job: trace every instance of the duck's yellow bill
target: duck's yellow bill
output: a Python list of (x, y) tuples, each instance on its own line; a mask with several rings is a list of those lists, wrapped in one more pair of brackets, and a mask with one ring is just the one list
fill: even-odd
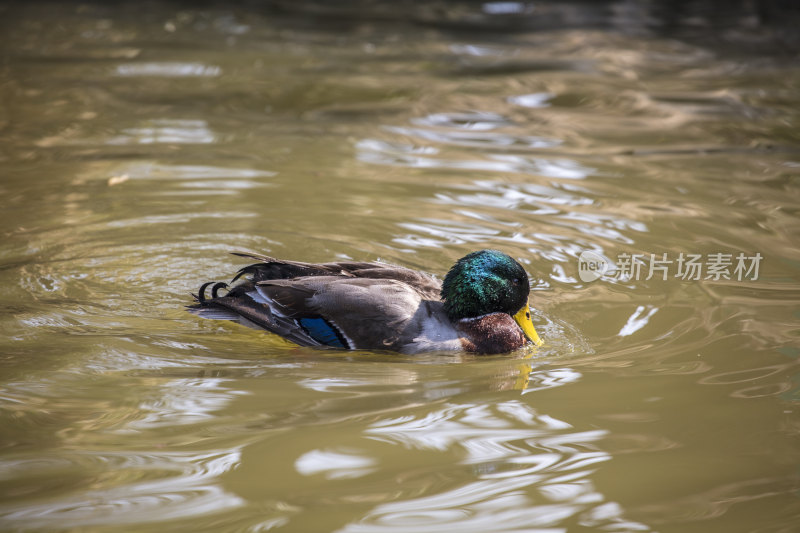
[(526, 337), (537, 346), (541, 346), (543, 342), (539, 337), (535, 329), (531, 320), (531, 315), (528, 302), (513, 316), (514, 319), (523, 331)]

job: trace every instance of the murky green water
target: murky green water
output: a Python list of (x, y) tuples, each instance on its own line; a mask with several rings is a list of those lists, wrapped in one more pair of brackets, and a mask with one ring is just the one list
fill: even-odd
[[(591, 5), (490, 3), (408, 6), (374, 3), (334, 9), (321, 2), (295, 11), (296, 4), (227, 6), (132, 2), (109, 4), (10, 4), (0, 9), (2, 44), (0, 67), (0, 530), (17, 531), (531, 532), (536, 531), (789, 532), (800, 523), (798, 320), (800, 316), (800, 74), (796, 55), (764, 29), (745, 22), (707, 32), (702, 14), (686, 14), (675, 34), (662, 32), (643, 3)], [(483, 247), (499, 248), (521, 259), (535, 280), (536, 323), (547, 344), (528, 360), (512, 355), (472, 358), (325, 352), (297, 348), (260, 332), (190, 316), (182, 308), (202, 281), (227, 278), (244, 263), (227, 252), (245, 249), (298, 260), (380, 259), (443, 274), (457, 257)], [(588, 249), (620, 267), (595, 280), (581, 280), (578, 257)]]

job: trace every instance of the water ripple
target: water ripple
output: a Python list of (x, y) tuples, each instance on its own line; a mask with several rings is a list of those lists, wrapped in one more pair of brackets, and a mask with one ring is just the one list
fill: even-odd
[(512, 124), (510, 120), (499, 113), (479, 111), (457, 113), (445, 112), (431, 114), (424, 117), (411, 119), (411, 123), (422, 126), (427, 126), (451, 128), (461, 130), (486, 131), (495, 129)]
[(217, 378), (197, 378), (172, 380), (162, 385), (162, 390), (156, 393), (156, 399), (142, 402), (139, 407), (142, 412), (139, 418), (131, 421), (118, 432), (140, 431), (147, 428), (154, 428), (197, 423), (216, 419), (218, 411), (230, 402), (234, 396), (245, 394), (244, 392), (232, 390), (221, 385), (228, 380)]
[(563, 531), (561, 524), (572, 519), (586, 527), (598, 527), (610, 531), (650, 531), (646, 525), (626, 520), (618, 503), (608, 501), (587, 478), (596, 466), (611, 459), (610, 455), (593, 445), (608, 434), (603, 430), (577, 431), (568, 423), (540, 413), (518, 399), (490, 404), (455, 403), (419, 416), (408, 415), (380, 420), (364, 431), (369, 438), (405, 447), (444, 453), (460, 449), (462, 457), (460, 463), (474, 472), (476, 479), (432, 495), (381, 504), (368, 513), (361, 521), (347, 525), (340, 532), (408, 531), (410, 527), (419, 532), (466, 531)]
[(544, 137), (506, 134), (483, 131), (442, 131), (394, 126), (392, 127), (387, 126), (384, 130), (420, 140), (441, 143), (446, 145), (479, 148), (505, 149), (516, 148), (526, 149), (531, 148), (551, 148), (561, 144), (560, 140)]
[[(120, 480), (116, 485), (106, 482), (103, 490), (91, 488), (92, 484), (52, 500), (45, 498), (26, 503), (13, 503), (8, 500), (0, 505), (0, 519), (9, 526), (31, 528), (75, 528), (111, 524), (130, 524), (174, 519), (219, 512), (241, 506), (243, 501), (216, 484), (215, 479), (238, 465), (241, 459), (239, 448), (206, 452), (98, 453), (75, 453), (56, 462), (40, 461), (18, 461), (2, 465), (1, 471), (7, 467), (29, 479), (34, 473), (64, 477), (65, 467), (81, 472), (100, 469), (111, 473)], [(163, 475), (166, 471), (174, 475), (157, 479), (147, 479), (153, 474)], [(126, 477), (132, 473), (134, 481), (130, 482)]]
[(119, 174), (126, 175), (133, 179), (174, 181), (187, 180), (215, 180), (226, 179), (245, 180), (266, 178), (276, 176), (275, 172), (246, 168), (223, 167), (204, 165), (170, 165), (149, 161), (147, 162), (133, 162), (117, 166), (111, 171)]
[[(546, 152), (562, 143), (560, 139), (520, 132), (520, 126), (504, 114), (484, 111), (434, 113), (409, 120), (413, 127), (396, 125), (384, 126), (384, 130), (396, 136), (392, 139), (363, 138), (356, 143), (356, 158), (365, 163), (435, 171), (445, 169), (493, 175), (463, 183), (439, 184), (426, 201), (450, 207), (450, 217), (423, 217), (396, 223), (404, 232), (394, 237), (393, 242), (408, 249), (436, 247), (489, 242), (505, 242), (523, 247), (551, 262), (550, 280), (575, 286), (579, 281), (556, 262), (577, 264), (577, 257), (587, 249), (605, 255), (604, 242), (613, 245), (633, 245), (638, 238), (631, 233), (646, 233), (650, 230), (641, 217), (626, 216), (626, 211), (614, 212), (605, 207), (598, 193), (598, 178), (605, 180), (614, 175), (582, 160)], [(528, 97), (510, 101), (516, 105), (540, 106), (551, 99), (552, 93), (531, 93)], [(529, 225), (555, 227), (564, 233), (525, 230)]]
[(173, 119), (153, 119), (139, 126), (125, 129), (119, 134), (103, 140), (104, 143), (109, 145), (150, 144), (211, 144), (218, 141), (217, 135), (211, 130), (205, 120)]

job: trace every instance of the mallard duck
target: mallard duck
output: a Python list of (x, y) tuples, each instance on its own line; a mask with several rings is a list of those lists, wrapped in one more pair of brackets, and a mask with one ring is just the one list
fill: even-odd
[(336, 262), (316, 264), (282, 260), (251, 253), (234, 254), (260, 261), (238, 270), (227, 293), (219, 294), (228, 284), (211, 282), (203, 284), (195, 297), (197, 304), (188, 307), (191, 312), (206, 318), (233, 320), (248, 326), (267, 330), (301, 346), (329, 347), (345, 349), (387, 350), (411, 354), (435, 351), (460, 351), (484, 354), (512, 352), (530, 342), (542, 345), (530, 318), (528, 276), (523, 267), (509, 255), (495, 250), (481, 250), (469, 254), (457, 261), (441, 282), (429, 274), (398, 266), (376, 262)]

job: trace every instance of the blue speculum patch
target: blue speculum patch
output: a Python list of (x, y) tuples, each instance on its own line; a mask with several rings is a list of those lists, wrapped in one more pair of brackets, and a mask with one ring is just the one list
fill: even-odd
[(327, 346), (342, 348), (349, 348), (346, 342), (338, 330), (330, 323), (322, 317), (314, 318), (300, 318), (298, 321), (301, 327), (315, 340)]

